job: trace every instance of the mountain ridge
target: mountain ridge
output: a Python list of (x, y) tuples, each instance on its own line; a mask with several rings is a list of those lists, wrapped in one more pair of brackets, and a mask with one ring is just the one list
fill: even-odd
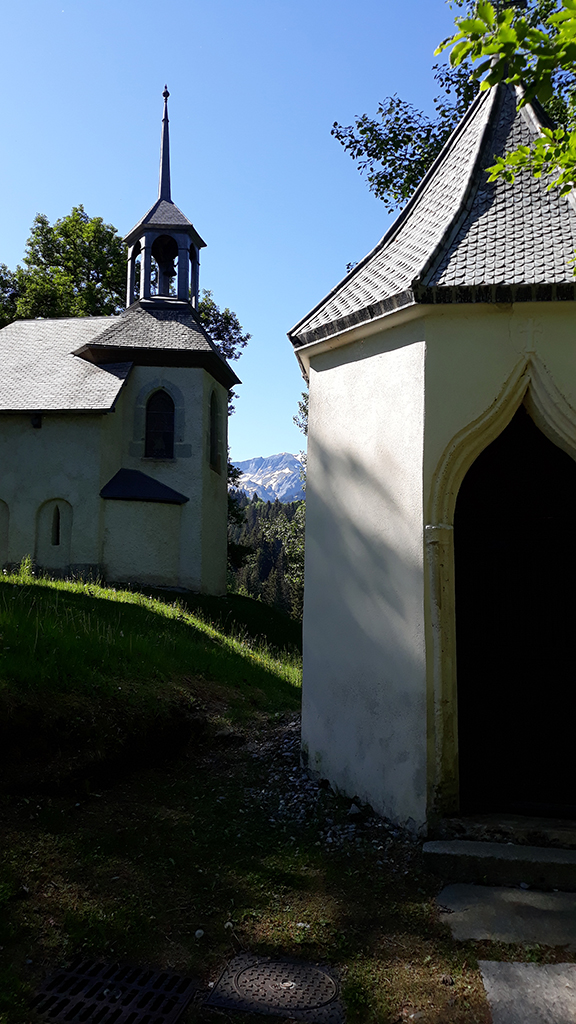
[(291, 453), (284, 452), (265, 457), (262, 456), (232, 464), (241, 471), (241, 476), (236, 488), (251, 497), (255, 492), (261, 500), (288, 502), (304, 499), (305, 494), (301, 478), (302, 464), (300, 457)]

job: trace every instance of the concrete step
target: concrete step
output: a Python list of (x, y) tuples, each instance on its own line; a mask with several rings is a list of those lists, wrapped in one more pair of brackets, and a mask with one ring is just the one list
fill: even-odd
[(423, 857), (425, 868), (448, 882), (473, 882), (489, 885), (504, 885), (512, 886), (524, 883), (536, 888), (576, 891), (576, 850), (460, 840), (426, 842), (423, 847)]

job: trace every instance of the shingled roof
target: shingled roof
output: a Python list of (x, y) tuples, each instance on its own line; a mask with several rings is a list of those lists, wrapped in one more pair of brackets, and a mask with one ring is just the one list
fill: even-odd
[(546, 120), (540, 108), (529, 104), (517, 110), (519, 96), (513, 87), (504, 83), (478, 96), (399, 217), (375, 248), (305, 317), (288, 333), (295, 348), (332, 336), (364, 322), (369, 322), (391, 311), (420, 303), (542, 301), (557, 299), (575, 300), (576, 290), (571, 264), (576, 246), (576, 209), (573, 196), (562, 197), (558, 189), (548, 190), (546, 182), (523, 170), (512, 184), (499, 181), (489, 184), (486, 168), (494, 163), (494, 157), (533, 140)]
[(200, 366), (208, 370), (214, 378), (229, 389), (240, 381), (220, 354), (204, 328), (197, 314), (190, 303), (171, 298), (154, 297), (137, 301), (119, 316), (108, 319), (106, 329), (90, 339), (86, 338), (75, 350), (75, 354), (97, 363), (124, 360), (151, 365)]
[(141, 236), (145, 228), (150, 227), (160, 230), (174, 231), (175, 228), (180, 228), (192, 237), (199, 248), (205, 247), (206, 244), (188, 219), (172, 201), (159, 197), (154, 204), (133, 228), (124, 236), (124, 241), (130, 244)]
[(110, 317), (19, 321), (11, 324), (0, 331), (0, 412), (106, 412), (112, 408), (132, 365), (130, 361), (112, 362), (99, 366), (75, 356), (72, 351), (82, 339), (92, 340), (105, 331), (110, 322)]
[(89, 317), (17, 321), (0, 330), (0, 412), (106, 412), (112, 408), (133, 364), (204, 368), (227, 389), (240, 382), (207, 334), (190, 304), (170, 299), (152, 299), (139, 301), (117, 317)]

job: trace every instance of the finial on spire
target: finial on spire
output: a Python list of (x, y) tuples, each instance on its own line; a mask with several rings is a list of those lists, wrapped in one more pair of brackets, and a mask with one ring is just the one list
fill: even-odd
[(163, 92), (164, 104), (164, 110), (162, 124), (160, 166), (159, 189), (158, 198), (171, 202), (170, 166), (169, 143), (169, 124), (167, 104), (169, 95), (170, 95), (166, 84)]

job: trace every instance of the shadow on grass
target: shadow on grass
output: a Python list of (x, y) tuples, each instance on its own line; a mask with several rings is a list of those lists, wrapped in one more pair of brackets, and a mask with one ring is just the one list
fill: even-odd
[[(346, 822), (347, 804), (326, 790), (320, 792), (316, 810), (301, 824), (277, 821), (270, 805), (270, 766), (245, 750), (209, 751), (201, 764), (186, 760), (166, 771), (147, 771), (105, 796), (76, 801), (34, 799), (5, 806), (8, 831), (0, 862), (0, 878), (11, 878), (14, 892), (27, 891), (25, 898), (11, 900), (11, 931), (5, 945), (16, 985), (39, 978), (59, 963), (77, 953), (177, 970), (200, 978), (204, 984), (215, 979), (223, 963), (242, 948), (263, 955), (299, 958), (343, 967), (349, 1022), (388, 1024), (424, 1006), (426, 1022), (488, 1022), (472, 947), (455, 944), (436, 920), (431, 901), (438, 885), (422, 874), (413, 849), (406, 877), (400, 844), (390, 846), (385, 867), (377, 865), (383, 856), (366, 843), (334, 852), (318, 839), (327, 820)], [(185, 1020), (212, 1020), (208, 1011), (191, 1011)], [(26, 1019), (13, 1009), (10, 1024)], [(450, 989), (440, 981), (443, 974), (452, 978)], [(237, 1022), (262, 1018), (238, 1015)]]
[[(157, 696), (162, 684), (177, 677), (211, 680), (227, 688), (229, 699), (260, 693), (258, 702), (265, 711), (298, 707), (299, 667), (297, 655), (281, 655), (244, 633), (238, 636), (237, 617), (230, 620), (230, 607), (211, 598), (214, 624), (197, 617), (181, 603), (90, 585), (41, 580), (30, 583), (0, 582), (0, 675), (3, 693), (71, 693), (100, 698), (116, 693), (127, 683), (125, 698), (138, 703)], [(240, 599), (245, 620), (247, 599)], [(250, 611), (255, 623), (261, 608)]]

